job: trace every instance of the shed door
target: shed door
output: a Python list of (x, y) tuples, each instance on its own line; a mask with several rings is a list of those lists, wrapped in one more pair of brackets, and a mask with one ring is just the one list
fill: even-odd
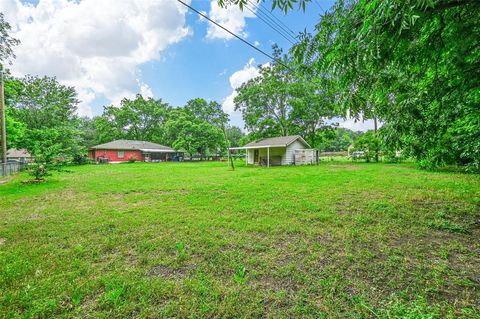
[(259, 151), (260, 150), (256, 149), (254, 151), (254, 163), (258, 163), (259, 161)]

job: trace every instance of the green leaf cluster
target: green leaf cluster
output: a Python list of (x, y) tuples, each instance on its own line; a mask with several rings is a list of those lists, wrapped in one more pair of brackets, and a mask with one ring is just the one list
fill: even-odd
[(303, 34), (301, 43), (293, 48), (292, 52), (297, 63), (320, 74), (327, 74), (336, 92), (335, 102), (343, 113), (358, 118), (378, 118), (384, 123), (382, 140), (392, 150), (398, 150), (431, 167), (446, 165), (460, 165), (473, 170), (480, 170), (479, 144), (480, 134), (480, 91), (478, 81), (480, 77), (480, 2), (467, 0), (451, 1), (418, 1), (414, 0), (396, 1), (392, 0), (376, 1), (345, 0), (339, 1), (320, 20), (314, 34)]

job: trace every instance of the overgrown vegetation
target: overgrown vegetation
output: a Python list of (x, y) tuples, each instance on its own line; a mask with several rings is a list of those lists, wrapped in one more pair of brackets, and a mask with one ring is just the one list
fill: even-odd
[(327, 162), (319, 166), (263, 168), (247, 167), (237, 163), (235, 172), (228, 170), (225, 163), (179, 163), (111, 165), (88, 165), (72, 167), (70, 175), (53, 172), (47, 183), (22, 185), (24, 174), (0, 186), (0, 317), (10, 318), (55, 317), (292, 317), (315, 318), (478, 318), (480, 306), (479, 292), (480, 180), (475, 175), (418, 171), (411, 165)]
[(413, 0), (403, 1), (368, 1), (346, 0), (337, 2), (319, 21), (315, 34), (305, 34), (301, 44), (294, 47), (292, 51), (299, 64), (300, 73), (329, 75), (330, 84), (334, 86), (339, 107), (343, 112), (358, 117), (377, 118), (385, 123), (380, 132), (384, 142), (392, 151), (402, 150), (404, 155), (413, 156), (425, 169), (451, 164), (463, 166), (468, 170), (480, 170), (480, 92), (477, 80), (480, 76), (480, 1)]

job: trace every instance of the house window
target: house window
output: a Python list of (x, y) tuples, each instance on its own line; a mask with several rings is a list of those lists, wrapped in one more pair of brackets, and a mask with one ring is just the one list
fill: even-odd
[(116, 157), (120, 158), (124, 158), (124, 151), (120, 151), (119, 149), (118, 154), (118, 156)]

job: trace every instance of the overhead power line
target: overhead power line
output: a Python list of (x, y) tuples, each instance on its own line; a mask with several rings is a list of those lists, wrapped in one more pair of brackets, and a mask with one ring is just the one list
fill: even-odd
[(323, 8), (317, 0), (314, 0), (314, 1), (321, 10), (321, 12), (322, 10), (324, 15), (326, 11), (325, 12), (325, 8), (324, 10)]
[(296, 44), (290, 38), (280, 31), (268, 21), (263, 18), (263, 16), (259, 15), (246, 4), (245, 3), (245, 8), (251, 12), (258, 18), (262, 21), (281, 36), (291, 43), (292, 45)]
[[(258, 7), (256, 12), (246, 4), (245, 3), (245, 8), (247, 9), (251, 12), (258, 18), (279, 34), (293, 45), (296, 44), (297, 40), (291, 35), (283, 29), (281, 25), (280, 25), (270, 17), (267, 15), (262, 11), (260, 11)], [(252, 5), (255, 6), (253, 3), (249, 2), (251, 6)]]
[(288, 34), (296, 41), (296, 33), (291, 29), (282, 21), (269, 10), (265, 8), (261, 2), (257, 4), (255, 4), (255, 2), (251, 0), (247, 0), (250, 4), (254, 6), (257, 10), (261, 12), (268, 17), (273, 22)]
[(234, 33), (215, 21), (211, 19), (206, 15), (181, 0), (176, 0), (180, 3), (191, 10), (215, 25), (228, 33), (238, 39), (252, 48), (257, 51), (290, 70), (291, 69), (280, 60), (275, 58), (261, 49), (257, 47), (241, 37)]

